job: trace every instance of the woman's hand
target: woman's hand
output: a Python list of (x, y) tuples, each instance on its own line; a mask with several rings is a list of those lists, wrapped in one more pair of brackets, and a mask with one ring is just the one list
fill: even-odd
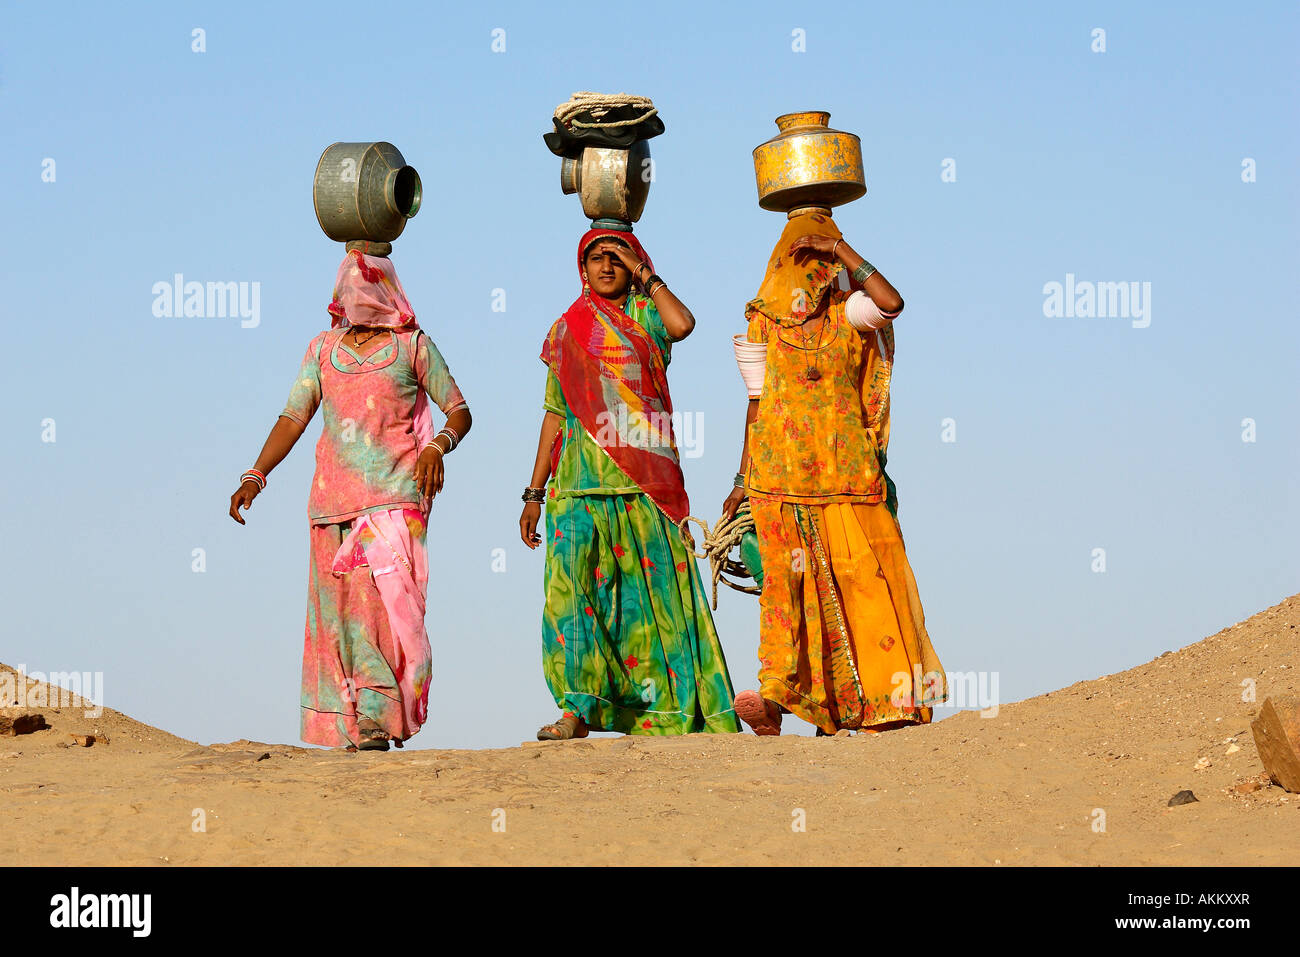
[(416, 477), (417, 485), (422, 495), (427, 498), (432, 498), (442, 490), (444, 482), (444, 469), (442, 449), (436, 441), (425, 447), (417, 460), (416, 471)]
[[(653, 300), (671, 341), (676, 342), (687, 338), (695, 328), (696, 321), (692, 313), (666, 285), (655, 285)], [(631, 249), (618, 243), (608, 242), (597, 245), (598, 252), (616, 255), (645, 292), (645, 284), (654, 273), (649, 264), (639, 259)]]
[[(305, 424), (287, 415), (281, 414), (274, 424), (253, 467), (265, 477), (285, 458), (305, 430)], [(250, 509), (253, 500), (263, 489), (258, 483), (250, 479), (241, 482), (239, 489), (232, 495), (229, 513), (232, 518), (241, 525), (246, 523), (239, 513), (239, 508)]]
[(629, 247), (610, 241), (605, 241), (598, 244), (597, 251), (602, 254), (614, 254), (631, 273), (638, 282), (642, 282), (650, 276), (651, 270)]
[(746, 496), (744, 488), (739, 487), (735, 487), (723, 503), (722, 516), (724, 521), (729, 521), (733, 518), (741, 503), (745, 500)]
[(795, 240), (788, 249), (789, 254), (797, 257), (800, 252), (804, 252), (821, 254), (822, 259), (828, 257), (836, 248), (837, 241), (841, 246), (846, 245), (843, 240), (828, 236), (812, 235), (804, 235)]
[(541, 543), (542, 539), (537, 530), (541, 512), (541, 504), (536, 502), (529, 502), (524, 505), (519, 522), (522, 541), (531, 549), (536, 549)]
[(242, 483), (235, 493), (231, 495), (229, 514), (235, 521), (242, 525), (246, 524), (245, 520), (239, 513), (239, 509), (250, 509), (253, 501), (262, 489), (255, 481), (247, 480)]

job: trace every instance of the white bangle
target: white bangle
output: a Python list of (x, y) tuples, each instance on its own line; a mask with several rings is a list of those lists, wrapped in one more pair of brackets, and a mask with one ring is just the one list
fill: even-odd
[(859, 331), (874, 331), (882, 328), (897, 318), (897, 314), (884, 314), (864, 291), (859, 289), (850, 294), (844, 304), (844, 314), (851, 326)]
[(745, 334), (738, 334), (733, 337), (733, 349), (739, 370), (751, 400), (761, 395), (765, 375), (767, 343), (748, 342)]

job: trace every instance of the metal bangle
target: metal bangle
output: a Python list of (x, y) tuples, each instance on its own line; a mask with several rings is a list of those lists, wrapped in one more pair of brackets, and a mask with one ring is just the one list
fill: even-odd
[(527, 503), (543, 503), (545, 500), (545, 486), (541, 487), (526, 487), (520, 499)]
[(836, 257), (836, 251), (839, 243), (843, 241), (841, 237), (836, 240), (832, 247), (831, 258), (833, 261)]
[(864, 259), (862, 263), (857, 268), (853, 270), (852, 275), (853, 280), (862, 285), (868, 277), (873, 273), (877, 271), (876, 268)]
[(743, 489), (745, 486), (745, 480), (743, 472), (737, 472), (734, 479), (734, 487)]

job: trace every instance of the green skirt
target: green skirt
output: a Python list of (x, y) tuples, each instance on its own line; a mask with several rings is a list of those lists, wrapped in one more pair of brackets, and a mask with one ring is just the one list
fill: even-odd
[(547, 545), (543, 631), (543, 663), (546, 680), (558, 707), (581, 717), (593, 730), (664, 735), (697, 732), (738, 732), (739, 726), (733, 707), (733, 689), (695, 558), (678, 531), (646, 494), (590, 494), (549, 499), (546, 508)]

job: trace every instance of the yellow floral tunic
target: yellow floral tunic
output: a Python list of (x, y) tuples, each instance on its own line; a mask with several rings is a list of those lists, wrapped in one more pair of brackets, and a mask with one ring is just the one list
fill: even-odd
[(758, 313), (749, 321), (748, 341), (768, 343), (765, 378), (757, 417), (750, 430), (750, 465), (746, 485), (750, 495), (778, 495), (786, 501), (804, 504), (855, 503), (877, 504), (889, 498), (882, 451), (888, 439), (889, 362), (885, 356), (892, 355), (892, 328), (868, 337), (854, 329), (843, 314), (846, 294), (834, 288), (819, 337), (814, 334), (806, 345), (799, 329), (780, 326)]

